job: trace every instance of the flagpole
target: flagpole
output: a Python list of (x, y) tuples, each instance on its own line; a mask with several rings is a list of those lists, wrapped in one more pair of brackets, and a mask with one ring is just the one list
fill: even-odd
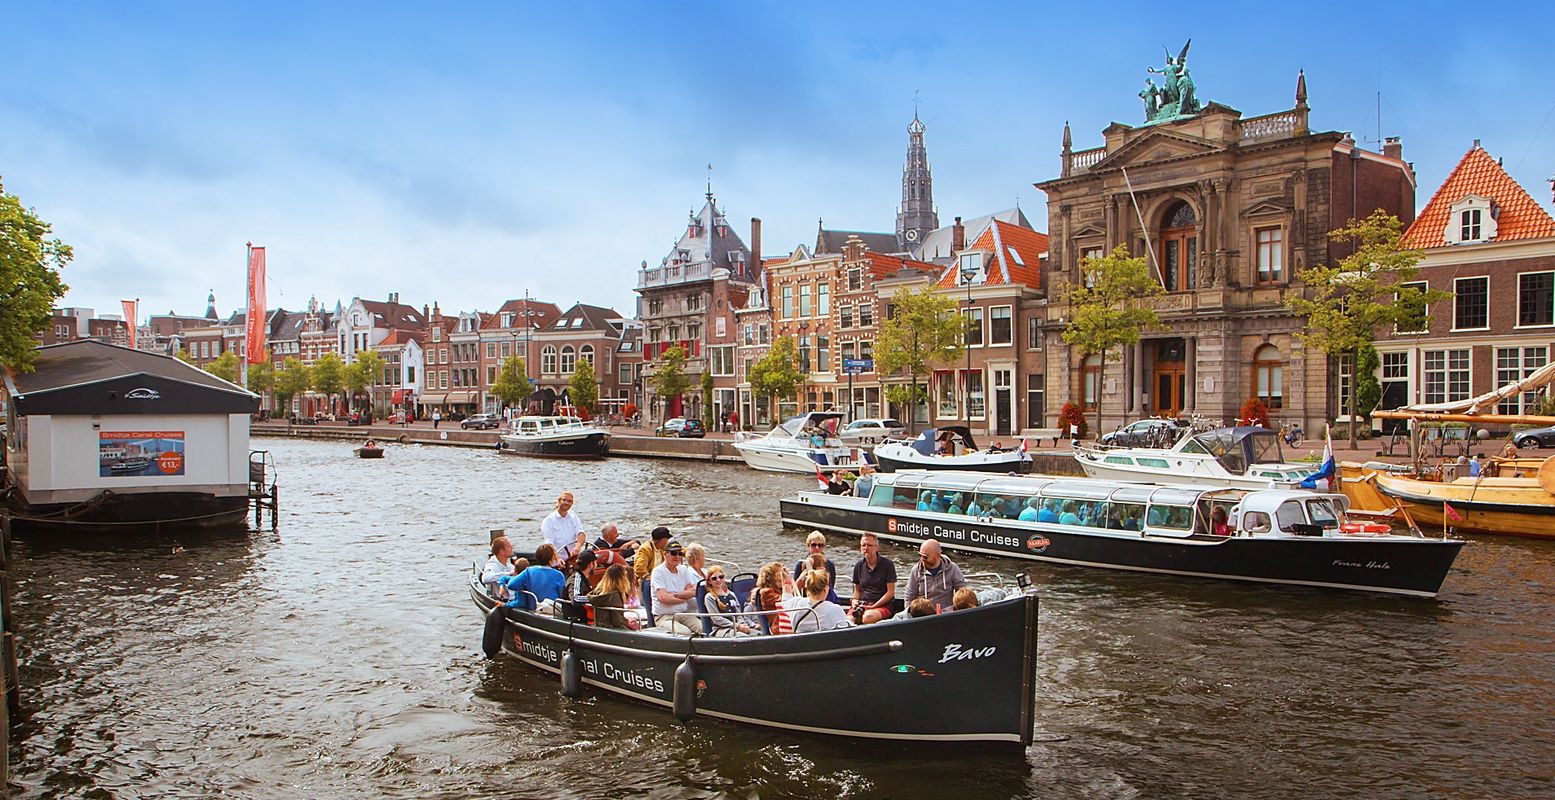
[(248, 352), (248, 347), (250, 339), (250, 326), (254, 325), (252, 302), (252, 274), (251, 265), (252, 243), (247, 241), (244, 268), (247, 290), (245, 295), (249, 306), (245, 315), (245, 327), (243, 341), (243, 351), (240, 360), (241, 364), (240, 375), (240, 386), (247, 390), (249, 365)]

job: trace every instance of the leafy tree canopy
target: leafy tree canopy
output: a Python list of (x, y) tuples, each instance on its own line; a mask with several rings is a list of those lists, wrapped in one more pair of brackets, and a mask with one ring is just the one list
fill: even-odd
[[(1129, 256), (1127, 247), (1120, 245), (1104, 257), (1084, 259), (1080, 267), (1082, 281), (1068, 290), (1065, 297), (1070, 306), (1070, 320), (1061, 337), (1084, 356), (1099, 355), (1102, 376), (1109, 358), (1120, 357), (1122, 348), (1138, 343), (1142, 331), (1160, 326), (1157, 312), (1143, 300), (1165, 291), (1151, 271), (1146, 258)], [(1096, 431), (1101, 432), (1101, 403), (1098, 395), (1096, 405)]]
[[(904, 287), (898, 290), (891, 300), (892, 310), (880, 327), (874, 347), (874, 361), (877, 374), (887, 375), (906, 370), (910, 379), (909, 396), (916, 396), (921, 377), (929, 374), (932, 363), (950, 364), (964, 352), (968, 320), (958, 312), (956, 299), (935, 291), (931, 285), (915, 290)], [(917, 415), (909, 408), (909, 426), (913, 426)]]
[(344, 386), (346, 366), (338, 354), (330, 352), (319, 358), (311, 368), (312, 389), (324, 395), (329, 396), (339, 393), (343, 390)]
[(597, 378), (592, 364), (588, 359), (578, 358), (574, 372), (568, 383), (569, 397), (573, 405), (585, 408), (591, 413), (598, 409), (599, 390)]
[(496, 380), (490, 389), (499, 399), (504, 407), (514, 407), (534, 392), (533, 385), (527, 375), (525, 363), (519, 355), (511, 355), (504, 360)]
[(682, 396), (689, 387), (690, 381), (685, 372), (685, 365), (688, 355), (685, 346), (676, 345), (663, 352), (655, 362), (656, 368), (652, 380), (655, 393), (665, 399)]
[(0, 367), (11, 367), (24, 371), (31, 371), (39, 335), (47, 328), (55, 300), (63, 296), (67, 288), (60, 278), (60, 272), (73, 256), (71, 247), (50, 236), (51, 226), (30, 209), (24, 208), (17, 197), (6, 193), (0, 184)]
[(240, 378), (240, 366), (236, 350), (228, 349), (217, 358), (205, 367), (205, 370), (223, 380), (236, 384)]

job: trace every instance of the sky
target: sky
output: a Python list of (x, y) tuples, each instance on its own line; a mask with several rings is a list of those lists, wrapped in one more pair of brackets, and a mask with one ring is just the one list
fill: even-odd
[(1370, 149), (1382, 135), (1400, 137), (1418, 175), (1417, 207), (1424, 205), (1476, 137), (1547, 210), (1555, 171), (1555, 70), (1548, 55), (1555, 5), (1534, 4), (1469, 22), (1461, 3), (1252, 5), (1196, 3), (1166, 14), (1163, 4), (918, 3), (914, 2), (225, 3), (83, 2), (13, 4), (0, 15), (7, 62), (0, 74), (0, 181), (76, 249), (61, 304), (117, 314), (119, 300), (139, 297), (146, 313), (202, 314), (210, 290), (223, 317), (243, 302), (245, 242), (267, 247), (270, 307), (387, 298), (454, 311), (494, 311), (504, 299), (530, 296), (566, 307), (580, 301), (634, 313), (637, 270), (667, 254), (709, 183), (735, 230), (749, 243), (749, 219), (760, 216), (768, 258), (814, 242), (818, 219), (834, 228), (893, 232), (914, 98), (923, 121), (941, 223), (1020, 205), (1039, 231), (1047, 229), (1044, 194), (1032, 184), (1057, 176), (1063, 124), (1072, 123), (1075, 149), (1096, 147), (1111, 121), (1139, 124), (1145, 69), (1192, 37), (1189, 65), (1200, 95), (1254, 116), (1291, 108), (1298, 69), (1307, 72), (1312, 129), (1350, 131)]

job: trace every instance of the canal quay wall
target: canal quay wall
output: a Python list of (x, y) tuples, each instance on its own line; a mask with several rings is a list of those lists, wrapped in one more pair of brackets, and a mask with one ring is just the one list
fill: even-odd
[[(251, 432), (254, 437), (294, 438), (358, 442), (371, 438), (378, 442), (496, 449), (500, 437), (496, 431), (458, 429), (457, 425), (435, 429), (422, 423), (414, 426), (385, 425), (347, 426), (338, 424), (292, 425), (282, 422), (259, 422), (252, 425)], [(714, 434), (702, 439), (658, 437), (629, 432), (635, 429), (611, 429), (610, 456), (676, 459), (690, 461), (742, 463), (743, 459), (732, 445), (732, 437)], [(1065, 445), (1062, 449), (1031, 452), (1034, 474), (1077, 476), (1084, 475)]]

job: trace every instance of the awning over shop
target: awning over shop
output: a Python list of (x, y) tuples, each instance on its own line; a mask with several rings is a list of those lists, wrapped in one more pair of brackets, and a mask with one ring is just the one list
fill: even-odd
[(441, 405), (445, 404), (447, 394), (425, 394), (421, 396), (420, 401), (423, 405)]
[(401, 389), (397, 389), (392, 392), (391, 402), (394, 404), (400, 404), (405, 402), (412, 397), (410, 390)]
[(472, 404), (478, 402), (478, 392), (470, 391), (458, 391), (447, 394), (447, 402), (451, 404)]

